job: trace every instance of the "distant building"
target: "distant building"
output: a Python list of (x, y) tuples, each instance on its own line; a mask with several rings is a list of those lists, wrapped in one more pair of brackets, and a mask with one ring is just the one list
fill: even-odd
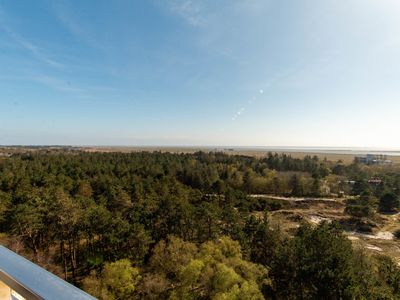
[(342, 183), (351, 185), (355, 185), (356, 181), (352, 180), (346, 180), (342, 181), (339, 181), (339, 183)]
[(368, 180), (368, 183), (371, 185), (379, 185), (383, 182), (382, 181), (381, 179), (374, 178), (370, 178), (372, 179)]
[(387, 155), (377, 154), (368, 154), (365, 156), (356, 156), (355, 161), (361, 163), (367, 164), (370, 165), (374, 164), (381, 165), (388, 165), (392, 164), (392, 161), (387, 159)]

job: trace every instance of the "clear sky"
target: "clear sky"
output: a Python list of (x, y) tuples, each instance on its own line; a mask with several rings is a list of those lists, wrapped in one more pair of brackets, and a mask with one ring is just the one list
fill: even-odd
[(400, 110), (400, 0), (158, 0), (26, 1), (0, 0), (0, 144), (143, 145), (321, 146), (399, 148)]

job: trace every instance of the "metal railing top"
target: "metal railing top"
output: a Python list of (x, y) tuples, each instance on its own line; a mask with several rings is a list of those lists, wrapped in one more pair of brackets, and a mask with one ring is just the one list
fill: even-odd
[(73, 300), (77, 299), (88, 300), (95, 300), (95, 298), (51, 273), (26, 259), (3, 246), (0, 246), (0, 280), (3, 282), (22, 296), (30, 300), (37, 300), (41, 299), (50, 300), (54, 299), (61, 300)]

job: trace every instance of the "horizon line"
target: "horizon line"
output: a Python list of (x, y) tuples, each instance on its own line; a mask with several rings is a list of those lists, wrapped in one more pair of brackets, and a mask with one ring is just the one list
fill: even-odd
[(273, 146), (243, 145), (193, 145), (187, 144), (179, 145), (169, 145), (163, 144), (155, 145), (137, 144), (139, 145), (117, 144), (112, 145), (92, 144), (0, 144), (1, 148), (8, 147), (62, 147), (85, 148), (91, 147), (98, 148), (193, 148), (222, 148), (245, 149), (265, 149), (288, 150), (338, 150), (349, 151), (354, 150), (363, 151), (361, 150), (370, 151), (384, 151), (395, 152), (400, 151), (400, 147), (373, 147), (351, 146), (279, 146), (271, 145)]

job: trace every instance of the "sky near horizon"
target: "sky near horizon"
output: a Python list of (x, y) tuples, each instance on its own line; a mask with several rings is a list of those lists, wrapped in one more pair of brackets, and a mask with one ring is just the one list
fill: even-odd
[(63, 1), (38, 0), (30, 1), (0, 0), (0, 144), (127, 145), (183, 145), (302, 146), (400, 148), (397, 132), (400, 127), (400, 0), (158, 0), (136, 1), (121, 0)]

